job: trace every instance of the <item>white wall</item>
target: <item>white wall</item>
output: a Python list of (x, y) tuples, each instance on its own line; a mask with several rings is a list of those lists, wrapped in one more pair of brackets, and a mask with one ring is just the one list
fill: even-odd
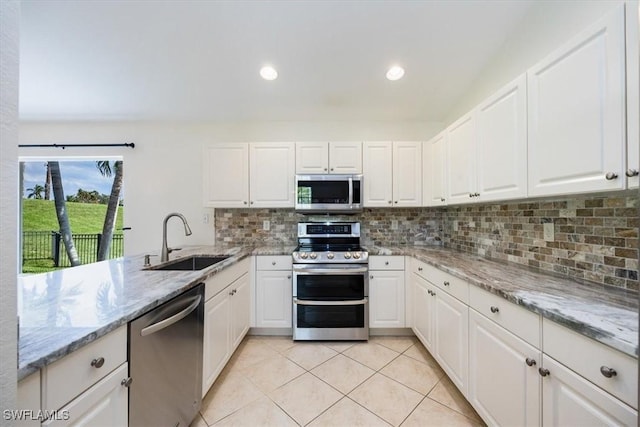
[[(20, 144), (75, 143), (113, 143), (134, 142), (136, 148), (69, 148), (65, 149), (21, 148), (20, 156), (101, 156), (122, 155), (124, 159), (124, 225), (133, 229), (126, 232), (125, 251), (127, 255), (145, 252), (159, 252), (161, 245), (162, 221), (166, 214), (177, 211), (186, 215), (194, 235), (185, 238), (180, 220), (170, 219), (168, 241), (170, 246), (197, 244), (210, 244), (214, 242), (213, 210), (202, 208), (201, 151), (204, 144), (220, 141), (234, 142), (239, 141), (372, 140), (427, 140), (442, 128), (442, 123), (320, 122), (214, 123), (166, 123), (162, 122), (86, 123), (59, 122), (53, 123), (23, 122), (21, 126)], [(204, 213), (210, 213), (211, 222), (204, 225), (202, 218)]]
[[(572, 37), (591, 24), (608, 11), (625, 2), (621, 0), (556, 0), (552, 1), (539, 1), (534, 3), (519, 25), (517, 31), (509, 38), (496, 56), (490, 60), (488, 64), (471, 85), (466, 94), (447, 115), (445, 122), (448, 125), (472, 109), (485, 98), (518, 76)], [(637, 13), (638, 1), (626, 2), (631, 4)]]
[[(0, 262), (0, 409), (15, 409), (16, 384), (17, 378), (17, 331), (16, 327), (17, 285), (17, 239), (18, 173), (17, 162), (18, 126), (19, 41), (19, 2), (3, 0), (0, 4), (0, 171), (0, 230), (2, 230), (2, 248)], [(10, 421), (6, 420), (2, 416), (0, 423), (4, 425), (10, 425)]]

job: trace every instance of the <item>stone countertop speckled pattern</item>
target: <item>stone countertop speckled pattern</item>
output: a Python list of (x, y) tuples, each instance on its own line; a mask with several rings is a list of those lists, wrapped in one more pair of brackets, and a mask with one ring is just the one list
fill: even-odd
[[(232, 255), (227, 260), (199, 271), (165, 271), (143, 270), (143, 255), (122, 258), (43, 274), (18, 277), (18, 311), (20, 318), (18, 376), (19, 380), (134, 319), (250, 255), (290, 255), (294, 246), (260, 247), (200, 246), (184, 249), (178, 258), (196, 254), (207, 255)], [(411, 256), (514, 302), (579, 332), (635, 357), (638, 355), (638, 295), (581, 283), (518, 266), (494, 261), (437, 247), (381, 247), (369, 246), (371, 255), (402, 255)]]
[[(195, 286), (225, 268), (253, 254), (271, 255), (290, 254), (294, 247), (272, 247), (266, 248), (207, 246), (184, 248), (175, 259), (191, 255), (232, 255), (228, 259), (200, 271), (177, 271), (143, 270), (143, 255), (127, 257), (65, 269), (44, 274), (18, 276), (18, 313), (20, 320), (18, 352), (18, 378), (21, 379), (121, 326), (174, 297)], [(153, 257), (151, 261), (157, 263), (158, 257)]]
[(495, 261), (484, 258), (439, 247), (417, 247), (407, 246), (389, 247), (367, 246), (370, 255), (399, 255), (410, 256), (436, 267), (470, 283), (513, 302), (584, 335), (594, 339), (631, 356), (638, 358), (638, 293), (591, 283), (582, 283), (563, 276), (554, 275), (523, 266)]

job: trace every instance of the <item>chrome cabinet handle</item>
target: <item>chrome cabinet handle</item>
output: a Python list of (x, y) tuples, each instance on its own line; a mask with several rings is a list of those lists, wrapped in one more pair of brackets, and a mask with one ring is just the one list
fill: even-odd
[(101, 368), (104, 364), (105, 360), (103, 357), (99, 357), (97, 358), (92, 360), (91, 362), (91, 366), (97, 368)]
[(617, 174), (613, 172), (610, 172), (605, 175), (606, 180), (613, 180), (617, 178), (618, 178), (618, 176)]
[(450, 282), (449, 281), (445, 281), (443, 282), (444, 286), (450, 286)]
[(614, 369), (603, 365), (603, 366), (600, 367), (600, 371), (603, 376), (607, 378), (611, 378), (617, 375), (617, 371)]
[(129, 387), (130, 387), (133, 381), (134, 380), (130, 377), (127, 377), (121, 381), (121, 385), (128, 388)]
[(526, 358), (526, 360), (525, 361), (528, 366), (534, 366), (536, 365), (536, 361), (534, 359), (530, 358)]
[(539, 374), (543, 377), (550, 375), (550, 371), (547, 369), (542, 367), (538, 369)]
[(499, 311), (499, 307), (493, 306), (491, 306), (490, 309), (491, 312), (494, 313), (498, 313)]
[(638, 176), (639, 172), (637, 169), (628, 169), (625, 173), (627, 177), (633, 177)]

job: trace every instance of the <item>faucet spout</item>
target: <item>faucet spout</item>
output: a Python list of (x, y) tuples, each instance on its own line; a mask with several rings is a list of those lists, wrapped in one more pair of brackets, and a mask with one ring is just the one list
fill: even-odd
[(177, 249), (169, 248), (167, 242), (167, 224), (168, 220), (172, 217), (177, 217), (181, 219), (183, 223), (185, 231), (185, 235), (188, 236), (192, 234), (192, 232), (185, 217), (179, 213), (175, 212), (169, 214), (164, 218), (163, 223), (163, 234), (162, 243), (161, 258), (161, 262), (165, 262), (168, 261), (169, 255), (172, 251)]

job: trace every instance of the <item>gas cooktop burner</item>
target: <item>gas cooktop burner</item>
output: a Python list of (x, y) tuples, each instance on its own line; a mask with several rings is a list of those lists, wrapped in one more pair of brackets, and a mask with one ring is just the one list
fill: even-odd
[(343, 222), (327, 223), (298, 223), (298, 246), (292, 254), (294, 263), (368, 263), (368, 254), (365, 249), (360, 246), (360, 224), (356, 222), (351, 223)]

